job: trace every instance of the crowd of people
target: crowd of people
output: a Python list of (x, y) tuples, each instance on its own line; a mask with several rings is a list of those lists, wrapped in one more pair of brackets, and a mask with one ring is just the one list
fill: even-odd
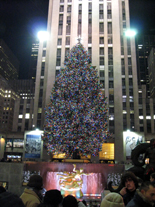
[[(59, 190), (55, 189), (48, 190), (44, 195), (42, 194), (43, 184), (43, 178), (39, 175), (32, 175), (30, 178), (26, 188), (20, 197), (12, 193), (7, 191), (0, 185), (0, 207), (86, 207), (87, 205), (86, 200), (79, 201), (72, 195), (65, 196), (64, 199)], [(139, 182), (138, 178), (131, 172), (125, 172), (121, 178), (122, 189), (118, 193), (114, 192), (110, 192), (103, 198), (99, 207), (155, 207), (155, 173), (150, 174), (150, 181), (143, 182), (143, 181)]]

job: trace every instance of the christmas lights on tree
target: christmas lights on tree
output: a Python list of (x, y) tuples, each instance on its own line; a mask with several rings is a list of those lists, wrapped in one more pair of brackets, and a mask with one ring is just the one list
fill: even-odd
[(56, 78), (55, 83), (52, 89), (50, 99), (52, 100), (46, 108), (45, 113), (46, 120), (44, 128), (44, 134), (42, 138), (44, 140), (44, 144), (47, 148), (47, 151), (53, 153), (65, 153), (67, 157), (72, 155), (75, 150), (78, 149), (80, 155), (85, 155), (83, 156), (91, 155), (95, 156), (98, 155), (104, 141), (108, 139), (110, 135), (107, 129), (108, 111), (106, 100), (103, 93), (101, 85), (99, 83), (99, 78), (96, 70), (91, 64), (90, 56), (81, 43), (79, 43), (71, 49), (69, 54), (64, 63), (65, 67), (64, 69), (60, 69), (60, 71)]

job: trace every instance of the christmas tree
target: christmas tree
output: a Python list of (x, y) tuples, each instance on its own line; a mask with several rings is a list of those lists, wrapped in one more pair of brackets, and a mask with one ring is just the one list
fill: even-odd
[(108, 111), (106, 101), (103, 92), (99, 83), (99, 78), (97, 74), (97, 70), (91, 65), (90, 56), (81, 43), (79, 43), (71, 49), (70, 53), (64, 62), (65, 68), (60, 70), (60, 71), (56, 78), (54, 86), (51, 93), (51, 101), (45, 110), (46, 122), (45, 121), (43, 140), (48, 152), (55, 153), (65, 153), (67, 157), (72, 154), (78, 148), (80, 155), (86, 156), (90, 154), (94, 156), (98, 155), (104, 141), (109, 137), (109, 133), (107, 129), (107, 113)]

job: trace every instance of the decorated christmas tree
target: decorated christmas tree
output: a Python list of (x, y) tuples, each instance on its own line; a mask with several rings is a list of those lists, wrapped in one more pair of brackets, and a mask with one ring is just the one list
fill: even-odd
[(76, 149), (78, 149), (79, 153), (84, 156), (91, 155), (95, 156), (98, 155), (104, 141), (108, 139), (109, 135), (107, 128), (107, 120), (108, 118), (107, 113), (108, 111), (106, 102), (106, 98), (104, 96), (101, 85), (99, 83), (99, 79), (97, 70), (91, 65), (90, 56), (81, 43), (80, 43), (72, 48), (64, 63), (65, 67), (64, 69), (60, 69), (60, 71), (56, 78), (54, 86), (51, 92), (51, 101), (47, 107), (45, 112), (46, 120), (44, 128), (44, 134), (43, 136), (44, 144), (47, 148), (47, 151), (53, 153), (64, 153), (68, 156), (71, 156)]

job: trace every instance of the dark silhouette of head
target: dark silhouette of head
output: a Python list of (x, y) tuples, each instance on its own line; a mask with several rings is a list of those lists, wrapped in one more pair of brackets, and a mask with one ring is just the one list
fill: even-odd
[(60, 191), (56, 189), (52, 189), (52, 190), (47, 191), (45, 194), (43, 203), (49, 205), (54, 206), (52, 207), (57, 207), (58, 205), (62, 203), (63, 198)]
[(69, 195), (64, 198), (62, 203), (63, 207), (78, 207), (78, 203), (76, 198), (74, 196), (70, 195)]
[(32, 175), (29, 180), (28, 184), (26, 185), (29, 187), (36, 188), (34, 189), (41, 190), (43, 187), (43, 178), (39, 175)]

